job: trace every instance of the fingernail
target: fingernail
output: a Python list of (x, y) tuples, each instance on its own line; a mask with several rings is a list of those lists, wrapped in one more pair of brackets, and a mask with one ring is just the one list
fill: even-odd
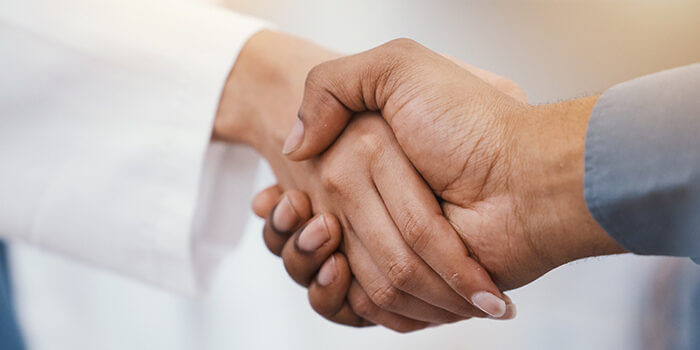
[(303, 139), (304, 131), (304, 126), (303, 122), (298, 118), (286, 139), (282, 150), (283, 154), (288, 154), (296, 150), (301, 144)]
[(335, 265), (335, 257), (333, 256), (325, 262), (322, 266), (318, 273), (317, 278), (317, 282), (322, 286), (327, 286), (332, 283), (337, 276)]
[(324, 216), (320, 216), (312, 221), (312, 222), (305, 227), (299, 235), (297, 241), (297, 245), (299, 249), (305, 252), (314, 252), (326, 242), (330, 239), (325, 222)]
[(289, 199), (286, 197), (284, 197), (277, 206), (274, 211), (272, 219), (273, 228), (280, 232), (288, 232), (294, 228), (297, 224), (299, 220), (298, 216), (294, 210)]
[(474, 306), (475, 306), (492, 317), (497, 318), (502, 317), (506, 312), (506, 305), (505, 301), (504, 301), (493, 294), (488, 292), (478, 292), (472, 296), (471, 300)]

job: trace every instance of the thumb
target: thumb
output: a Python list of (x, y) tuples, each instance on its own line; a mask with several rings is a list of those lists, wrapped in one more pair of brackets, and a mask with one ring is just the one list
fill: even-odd
[(395, 81), (395, 75), (401, 71), (397, 68), (402, 60), (409, 59), (411, 49), (419, 45), (409, 39), (398, 39), (368, 51), (326, 62), (314, 67), (307, 76), (304, 94), (297, 121), (286, 140), (282, 152), (293, 160), (302, 160), (310, 158), (321, 153), (330, 146), (342, 131), (354, 114), (367, 111), (381, 111), (397, 84), (387, 84), (388, 81)]

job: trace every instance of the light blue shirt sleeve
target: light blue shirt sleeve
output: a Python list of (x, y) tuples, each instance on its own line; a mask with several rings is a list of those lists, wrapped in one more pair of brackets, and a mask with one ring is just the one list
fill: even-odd
[(622, 246), (637, 254), (683, 256), (700, 262), (700, 62), (691, 65), (657, 73), (617, 85), (604, 92), (595, 105), (588, 126), (585, 148), (585, 196), (589, 210), (598, 223)]

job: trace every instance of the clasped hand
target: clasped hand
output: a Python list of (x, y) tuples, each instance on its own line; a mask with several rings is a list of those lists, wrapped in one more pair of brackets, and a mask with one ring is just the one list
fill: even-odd
[[(267, 220), (263, 234), (269, 249), (282, 257), (292, 279), (309, 288), (310, 303), (322, 316), (339, 323), (357, 326), (378, 324), (403, 332), (474, 317), (514, 318), (515, 306), (502, 291), (522, 286), (557, 266), (581, 257), (621, 252), (588, 213), (583, 196), (583, 137), (594, 98), (534, 107), (526, 103), (523, 92), (511, 81), (441, 56), (409, 40), (397, 40), (360, 54), (314, 64), (300, 90), (305, 90), (298, 118), (283, 146), (260, 147), (281, 183), (262, 192), (254, 200), (254, 212)], [(287, 158), (275, 155), (282, 150)]]

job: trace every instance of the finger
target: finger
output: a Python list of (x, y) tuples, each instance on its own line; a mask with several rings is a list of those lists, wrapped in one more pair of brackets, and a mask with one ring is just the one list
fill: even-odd
[(515, 305), (509, 296), (505, 294), (503, 294), (504, 300), (505, 300), (507, 305), (506, 309), (506, 313), (498, 320), (508, 320), (513, 319), (516, 317), (517, 313), (517, 309)]
[[(353, 236), (346, 231), (346, 253), (351, 263), (353, 272), (374, 301), (382, 308), (408, 316), (407, 312), (415, 311), (405, 307), (407, 299), (400, 296), (409, 294), (433, 306), (464, 317), (483, 317), (487, 316), (458, 294), (410, 248), (397, 228), (374, 184), (368, 184), (369, 189), (365, 191), (356, 190), (352, 196), (346, 196), (346, 206), (357, 209), (344, 212), (350, 226), (369, 254), (365, 257), (354, 257), (351, 245)], [(354, 263), (367, 260), (374, 262), (380, 274), (393, 289), (381, 284), (381, 280), (375, 277), (376, 283), (371, 290), (368, 284), (373, 281), (363, 279)], [(395, 168), (394, 164), (386, 159), (376, 161), (389, 169)], [(411, 318), (419, 318), (415, 313), (411, 313)], [(420, 312), (428, 312), (422, 308)]]
[(281, 199), (274, 209), (271, 214), (271, 224), (274, 229), (279, 232), (291, 233), (302, 224), (307, 221), (311, 214), (311, 204), (307, 195), (303, 192), (296, 190), (288, 190), (282, 195)]
[[(308, 73), (303, 100), (298, 114), (299, 119), (288, 136), (282, 152), (293, 160), (308, 159), (320, 153), (333, 143), (354, 113), (366, 111), (380, 111), (391, 127), (395, 127), (391, 118), (396, 110), (385, 110), (395, 90), (413, 79), (411, 74), (404, 74), (409, 69), (413, 69), (417, 57), (428, 57), (444, 59), (416, 42), (406, 39), (397, 39), (367, 51), (357, 54), (326, 62), (315, 67)], [(518, 96), (517, 85), (498, 87), (507, 90), (522, 101), (524, 97)], [(401, 101), (395, 104), (393, 109), (401, 108), (407, 101)], [(492, 79), (493, 75), (482, 72), (480, 76)], [(505, 80), (497, 80), (500, 85)]]
[(426, 322), (414, 320), (382, 309), (375, 305), (359, 284), (355, 281), (352, 281), (348, 294), (348, 301), (354, 313), (366, 320), (401, 333), (406, 333), (422, 329), (430, 326), (431, 324)]
[[(424, 261), (456, 292), (491, 317), (498, 318), (504, 316), (506, 311), (506, 304), (499, 290), (486, 271), (478, 262), (471, 258), (460, 236), (444, 216), (435, 196), (402, 153), (385, 152), (381, 162), (374, 162), (383, 166), (373, 166), (372, 172), (374, 182), (379, 193), (406, 244)], [(418, 285), (410, 292), (416, 295), (427, 295), (431, 290), (420, 290), (426, 286)], [(384, 166), (391, 163), (390, 167)]]
[(309, 301), (313, 309), (318, 313), (330, 321), (341, 324), (357, 327), (373, 325), (362, 318), (353, 311), (346, 299), (352, 278), (349, 266), (346, 257), (341, 253), (335, 253), (323, 263), (316, 277), (311, 283), (308, 290)]
[(337, 249), (341, 240), (341, 233), (340, 226), (336, 218), (332, 215), (324, 213), (316, 216), (305, 225), (287, 241), (282, 251), (282, 256), (285, 268), (292, 279), (303, 286), (308, 286), (323, 262), (331, 256)]
[[(357, 237), (348, 233), (346, 241), (346, 253), (351, 262), (352, 270), (358, 282), (375, 305), (382, 309), (408, 318), (437, 324), (450, 323), (464, 318), (415, 297), (395, 287), (382, 273), (374, 263), (370, 254)], [(456, 294), (454, 299), (461, 300)], [(449, 288), (445, 288), (449, 292)]]
[(254, 198), (252, 204), (253, 211), (258, 217), (263, 218), (267, 218), (274, 207), (279, 201), (282, 194), (282, 190), (278, 185), (274, 185), (267, 188), (259, 192)]
[(284, 245), (292, 234), (304, 223), (311, 217), (311, 205), (309, 200), (305, 193), (295, 190), (289, 190), (283, 194), (278, 204), (274, 207), (270, 213), (263, 229), (263, 238), (266, 245), (271, 252), (276, 255), (280, 254)]
[(485, 82), (503, 93), (508, 95), (521, 102), (528, 103), (527, 97), (525, 93), (516, 83), (511, 80), (491, 72), (472, 65), (462, 61), (451, 55), (447, 54), (441, 54), (446, 58)]
[[(399, 63), (411, 61), (411, 51), (419, 48), (426, 49), (411, 40), (399, 39), (361, 53), (326, 62), (314, 67), (307, 76), (304, 95), (298, 115), (299, 119), (288, 136), (282, 151), (292, 160), (307, 159), (325, 150), (337, 137), (347, 124), (353, 113), (365, 111), (378, 111), (382, 109), (397, 82), (393, 80), (395, 71), (401, 71)], [(393, 84), (386, 84), (389, 80)]]

